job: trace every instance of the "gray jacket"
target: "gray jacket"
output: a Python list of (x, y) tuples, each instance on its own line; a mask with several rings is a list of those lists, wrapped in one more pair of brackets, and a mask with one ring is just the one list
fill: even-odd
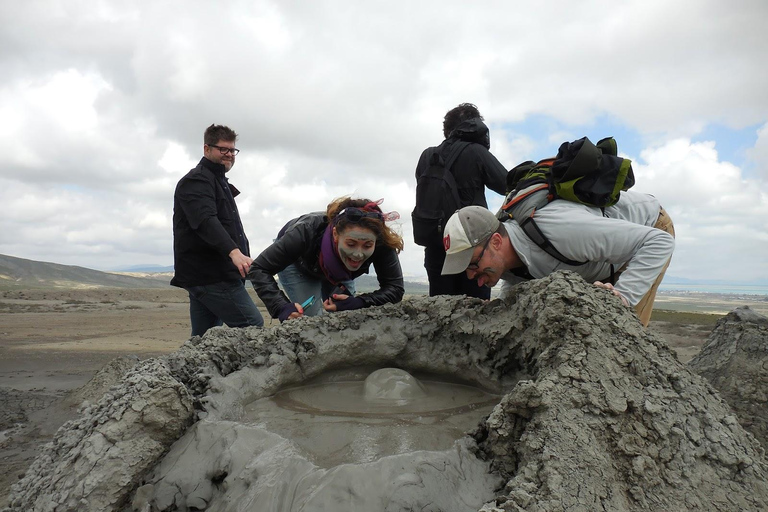
[[(577, 272), (588, 282), (607, 281), (611, 274), (611, 263), (616, 270), (627, 264), (615, 285), (615, 289), (621, 293), (632, 306), (636, 305), (650, 288), (672, 255), (675, 243), (674, 238), (669, 234), (653, 227), (657, 222), (661, 206), (654, 196), (629, 190), (622, 193), (617, 204), (605, 209), (605, 217), (600, 209), (564, 200), (556, 200), (536, 212), (535, 217), (538, 226), (550, 242), (567, 258), (588, 263), (576, 266), (568, 265), (549, 255), (529, 239), (514, 219), (504, 223), (513, 247), (533, 278), (540, 278), (559, 270), (569, 270)], [(501, 276), (505, 283), (502, 288), (502, 295), (506, 286), (520, 280), (508, 272)]]

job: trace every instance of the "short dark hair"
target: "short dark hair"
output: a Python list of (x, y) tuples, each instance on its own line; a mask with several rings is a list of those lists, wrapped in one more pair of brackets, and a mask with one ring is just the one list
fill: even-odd
[(204, 135), (204, 144), (209, 145), (216, 145), (220, 141), (235, 142), (238, 136), (236, 132), (227, 126), (213, 124), (206, 128)]
[(475, 105), (470, 103), (463, 103), (447, 112), (444, 118), (443, 127), (444, 137), (448, 138), (451, 132), (462, 122), (469, 119), (478, 118), (482, 121), (484, 119)]

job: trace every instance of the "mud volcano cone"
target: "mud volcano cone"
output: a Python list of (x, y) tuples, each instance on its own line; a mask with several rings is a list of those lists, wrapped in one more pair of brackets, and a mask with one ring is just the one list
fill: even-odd
[(705, 378), (715, 387), (736, 413), (741, 424), (761, 442), (764, 448), (768, 446), (768, 318), (755, 312), (746, 305), (732, 311), (718, 322), (700, 353), (687, 364), (691, 369)]
[[(261, 499), (260, 491), (282, 482), (270, 468), (286, 468), (287, 451), (271, 452), (288, 442), (276, 435), (256, 437), (241, 422), (244, 405), (328, 372), (354, 366), (387, 367), (447, 376), (504, 395), (486, 420), (456, 444), (453, 454), (444, 451), (439, 476), (416, 463), (406, 471), (390, 470), (381, 482), (378, 503), (364, 510), (467, 510), (466, 489), (481, 489), (463, 479), (484, 475), (492, 494), (472, 507), (483, 511), (634, 510), (763, 510), (768, 500), (768, 468), (761, 445), (743, 429), (727, 405), (703, 379), (678, 362), (663, 340), (644, 330), (632, 312), (604, 290), (597, 289), (574, 274), (560, 273), (519, 286), (510, 298), (488, 302), (457, 297), (415, 298), (400, 304), (292, 321), (273, 329), (214, 329), (201, 338), (194, 338), (173, 355), (140, 363), (105, 398), (63, 427), (13, 490), (10, 510), (217, 510), (240, 510), (247, 500)], [(327, 476), (346, 478), (346, 495), (339, 491), (336, 509), (365, 497), (357, 492), (364, 483), (338, 470), (320, 470), (305, 460), (302, 467), (321, 488)], [(299, 510), (306, 502), (287, 485), (276, 510)]]

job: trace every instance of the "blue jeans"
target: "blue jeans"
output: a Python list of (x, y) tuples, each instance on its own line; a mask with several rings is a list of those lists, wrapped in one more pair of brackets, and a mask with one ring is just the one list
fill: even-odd
[(354, 280), (341, 282), (346, 289), (346, 291), (337, 290), (337, 286), (324, 279), (320, 279), (310, 276), (303, 272), (295, 265), (291, 264), (282, 271), (278, 273), (279, 283), (288, 297), (292, 302), (301, 304), (310, 297), (314, 296), (315, 300), (314, 304), (304, 310), (304, 315), (311, 316), (317, 316), (325, 313), (321, 303), (333, 293), (345, 293), (352, 296), (355, 294), (355, 289)]
[(246, 290), (242, 281), (227, 281), (216, 283), (186, 288), (190, 299), (190, 316), (193, 336), (203, 335), (209, 328), (225, 324), (230, 327), (263, 326), (263, 319), (261, 314)]

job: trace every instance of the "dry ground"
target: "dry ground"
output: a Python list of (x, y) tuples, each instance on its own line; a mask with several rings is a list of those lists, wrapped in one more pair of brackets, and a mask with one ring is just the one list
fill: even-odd
[[(24, 472), (36, 455), (41, 444), (50, 440), (61, 424), (76, 415), (76, 404), (65, 400), (70, 391), (83, 385), (101, 368), (117, 356), (135, 355), (142, 359), (173, 352), (189, 338), (188, 306), (186, 292), (177, 289), (129, 290), (80, 289), (76, 290), (40, 290), (0, 292), (0, 508), (6, 505), (10, 487)], [(684, 363), (697, 353), (721, 315), (739, 305), (725, 301), (715, 315), (695, 315), (658, 312), (650, 328), (665, 337)], [(262, 307), (267, 324), (271, 322)]]

